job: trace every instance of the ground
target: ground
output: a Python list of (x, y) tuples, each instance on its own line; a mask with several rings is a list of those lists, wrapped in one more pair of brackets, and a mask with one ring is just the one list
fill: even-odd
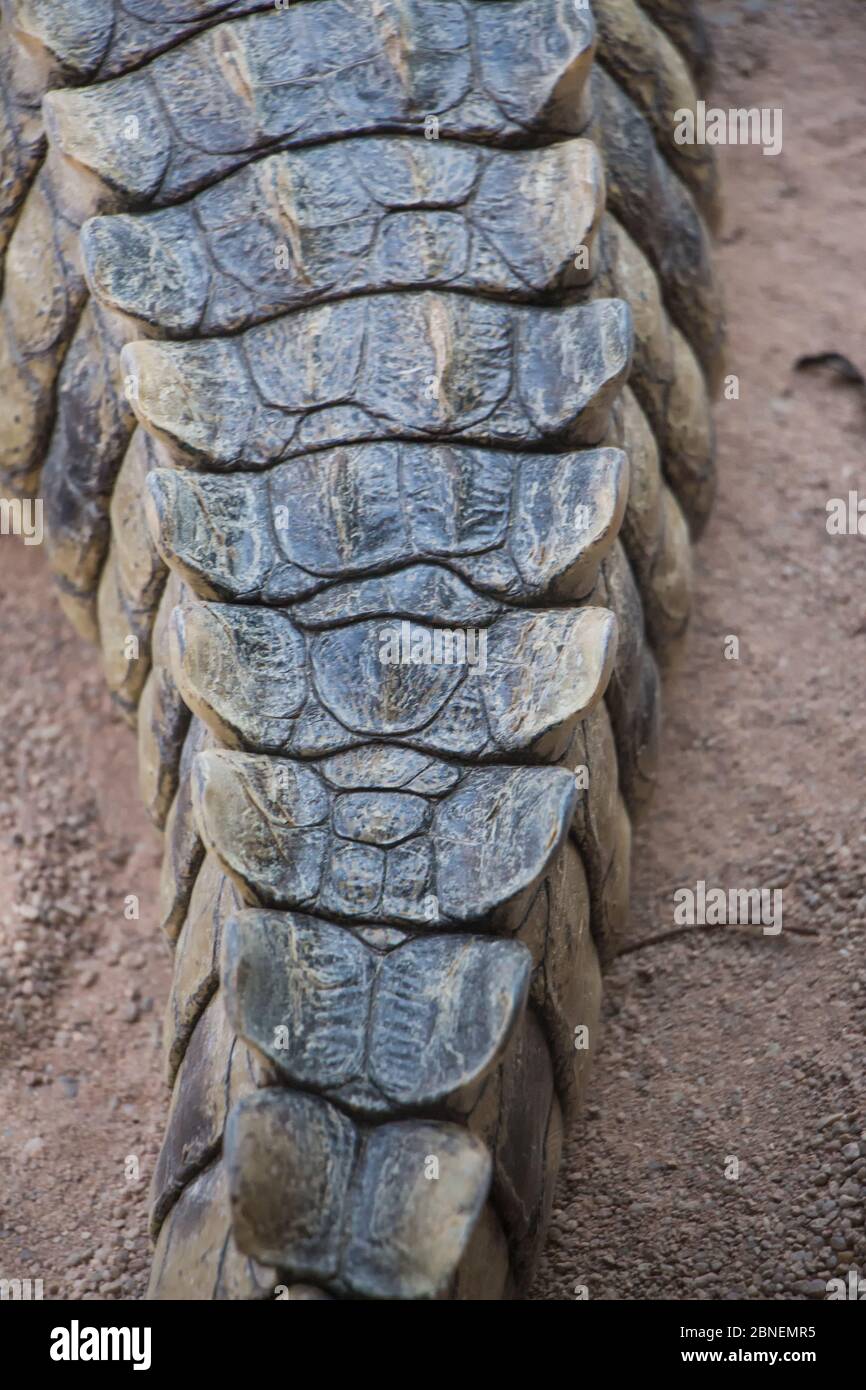
[[(825, 1282), (855, 1266), (866, 1276), (866, 1129), (863, 1008), (866, 991), (866, 741), (862, 730), (866, 665), (866, 537), (827, 535), (826, 503), (862, 488), (866, 412), (862, 393), (820, 372), (795, 373), (798, 356), (835, 349), (866, 369), (866, 294), (861, 259), (866, 193), (866, 39), (861, 0), (826, 0), (819, 5), (746, 0), (707, 6), (718, 51), (716, 105), (783, 108), (785, 148), (776, 159), (750, 147), (721, 150), (728, 213), (718, 253), (730, 320), (729, 372), (739, 378), (739, 398), (718, 403), (720, 487), (716, 513), (697, 554), (696, 615), (680, 668), (665, 691), (665, 731), (657, 797), (635, 836), (634, 913), (625, 953), (607, 975), (604, 1032), (584, 1119), (571, 1146), (534, 1299), (672, 1299), (825, 1297)], [(130, 1298), (143, 1295), (148, 1255), (146, 1192), (166, 1111), (157, 1044), (170, 960), (155, 926), (159, 844), (138, 803), (135, 739), (111, 708), (94, 655), (71, 633), (56, 604), (39, 550), (5, 538), (0, 553), (0, 995), (0, 1274), (44, 1279), (46, 1297)], [(697, 927), (669, 941), (643, 944), (673, 928), (673, 893), (703, 880), (712, 887), (783, 889), (783, 931)], [(731, 635), (739, 639), (739, 659), (725, 659)]]

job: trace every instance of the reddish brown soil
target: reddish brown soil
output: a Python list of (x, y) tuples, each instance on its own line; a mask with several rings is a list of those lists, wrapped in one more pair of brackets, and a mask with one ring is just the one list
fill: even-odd
[[(791, 369), (797, 356), (836, 348), (866, 369), (866, 290), (862, 270), (866, 143), (866, 30), (857, 0), (830, 0), (818, 6), (745, 2), (708, 5), (718, 49), (717, 105), (784, 108), (784, 150), (776, 159), (746, 147), (721, 151), (728, 212), (718, 257), (727, 292), (730, 332), (729, 370), (740, 377), (740, 398), (718, 405), (720, 489), (715, 515), (698, 552), (695, 619), (682, 669), (666, 689), (664, 746), (657, 797), (636, 838), (631, 945), (673, 927), (673, 891), (699, 881), (728, 888), (783, 887), (784, 926), (779, 938), (728, 927), (706, 929), (625, 955), (607, 976), (605, 1032), (590, 1094), (588, 1120), (573, 1145), (535, 1298), (574, 1298), (578, 1283), (595, 1299), (824, 1298), (826, 1280), (856, 1266), (866, 1274), (866, 1072), (864, 1068), (864, 999), (866, 995), (866, 536), (827, 536), (826, 499), (865, 489), (866, 408), (858, 390)], [(740, 639), (740, 660), (724, 660), (724, 638)], [(724, 1177), (729, 1156), (739, 1158), (739, 1179)], [(791, 927), (816, 929), (817, 938), (792, 934)]]
[[(139, 1297), (144, 1290), (149, 1252), (145, 1198), (165, 1112), (158, 1047), (159, 1023), (169, 978), (169, 958), (155, 928), (160, 845), (138, 802), (135, 739), (113, 710), (97, 660), (76, 636), (57, 606), (39, 549), (5, 537), (0, 543), (0, 834), (4, 865), (0, 899), (0, 1275), (43, 1279), (45, 1297)], [(126, 916), (130, 894), (139, 897), (139, 920)]]
[[(631, 946), (673, 927), (673, 890), (702, 880), (725, 888), (784, 887), (784, 928), (779, 939), (733, 928), (705, 929), (624, 955), (608, 974), (603, 1038), (584, 1123), (573, 1145), (534, 1298), (566, 1299), (582, 1284), (592, 1298), (820, 1297), (825, 1280), (855, 1265), (866, 1274), (863, 1022), (866, 991), (866, 749), (863, 690), (866, 667), (866, 538), (826, 535), (826, 499), (862, 488), (866, 410), (857, 389), (791, 370), (798, 355), (833, 347), (866, 368), (866, 291), (862, 271), (866, 152), (866, 41), (861, 0), (825, 0), (821, 5), (743, 0), (710, 6), (719, 52), (718, 105), (784, 107), (785, 151), (773, 160), (753, 148), (722, 150), (729, 213), (718, 260), (729, 291), (730, 370), (740, 377), (740, 399), (718, 406), (721, 481), (718, 507), (697, 559), (696, 616), (682, 668), (666, 691), (666, 729), (657, 798), (637, 837)], [(167, 1104), (159, 1074), (158, 1026), (168, 982), (168, 957), (155, 929), (159, 845), (137, 802), (134, 738), (111, 710), (96, 661), (59, 615), (39, 550), (5, 538), (0, 545), (0, 1007), (0, 1275), (44, 1279), (46, 1297), (137, 1298), (143, 1293), (148, 1249), (146, 1192)], [(739, 661), (722, 657), (727, 635), (740, 638)], [(129, 894), (140, 898), (139, 920), (123, 916)], [(739, 1179), (724, 1177), (731, 1156), (739, 1159)], [(126, 1177), (129, 1156), (138, 1159), (139, 1179)]]

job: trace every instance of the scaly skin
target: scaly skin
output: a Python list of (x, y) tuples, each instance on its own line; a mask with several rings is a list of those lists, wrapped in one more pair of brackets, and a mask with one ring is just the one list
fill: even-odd
[[(43, 103), (50, 157), (18, 216), (51, 222), (57, 254), (42, 270), (13, 255), (6, 338), (21, 408), (12, 473), (45, 496), (51, 562), (72, 621), (101, 645), (111, 691), (139, 734), (143, 799), (167, 838), (159, 910), (177, 959), (164, 1036), (172, 1110), (153, 1186), (154, 1298), (226, 1298), (507, 1298), (526, 1288), (545, 1235), (564, 1131), (578, 1113), (597, 1033), (601, 963), (613, 956), (628, 908), (630, 821), (651, 793), (659, 734), (659, 664), (670, 664), (689, 620), (690, 532), (702, 529), (714, 492), (708, 396), (721, 371), (721, 318), (703, 221), (718, 211), (713, 162), (670, 141), (669, 107), (696, 99), (681, 56), (633, 0), (600, 2), (600, 67), (590, 14), (565, 0), (384, 0), (369, 8), (325, 0), (275, 7), (240, 3), (136, 6), (17, 0), (8, 16), (18, 48), (55, 88)], [(458, 633), (475, 661), (428, 661)], [(27, 305), (56, 305), (49, 342)]]

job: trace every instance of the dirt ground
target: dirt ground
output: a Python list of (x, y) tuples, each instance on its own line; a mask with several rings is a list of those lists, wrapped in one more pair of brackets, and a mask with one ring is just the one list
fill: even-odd
[[(721, 150), (728, 212), (719, 253), (730, 319), (729, 370), (740, 378), (740, 398), (718, 404), (720, 491), (715, 515), (697, 556), (695, 619), (681, 668), (666, 690), (666, 725), (657, 797), (636, 838), (633, 919), (627, 951), (608, 973), (603, 1041), (590, 1091), (587, 1117), (571, 1147), (534, 1299), (676, 1299), (825, 1297), (825, 1280), (865, 1266), (866, 1131), (864, 1046), (866, 847), (866, 537), (827, 535), (826, 501), (865, 486), (865, 394), (817, 372), (794, 373), (797, 357), (833, 348), (866, 369), (866, 289), (862, 269), (862, 230), (866, 222), (866, 31), (861, 0), (744, 0), (707, 5), (719, 56), (715, 104), (784, 109), (784, 150), (774, 159), (752, 147)], [(144, 1293), (148, 1255), (146, 1195), (167, 1106), (159, 1075), (159, 1026), (170, 962), (155, 926), (159, 844), (138, 803), (134, 738), (111, 708), (94, 655), (69, 630), (56, 605), (39, 550), (6, 538), (0, 546), (0, 1236), (0, 1273), (44, 1279), (46, 1297), (137, 1298)], [(673, 892), (701, 881), (724, 888), (782, 888), (784, 923), (779, 937), (734, 927), (696, 928), (668, 942), (641, 945), (673, 927)], [(739, 638), (739, 660), (724, 658), (729, 636)]]

